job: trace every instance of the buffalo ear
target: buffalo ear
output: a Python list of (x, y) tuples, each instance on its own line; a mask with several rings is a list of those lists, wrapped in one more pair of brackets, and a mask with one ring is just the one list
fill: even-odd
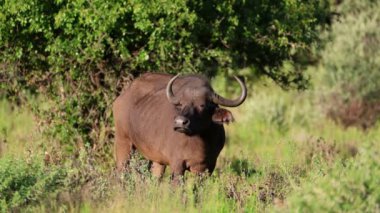
[(214, 113), (212, 117), (213, 122), (220, 124), (229, 124), (229, 123), (234, 121), (234, 118), (231, 112), (225, 109), (219, 108), (217, 108)]

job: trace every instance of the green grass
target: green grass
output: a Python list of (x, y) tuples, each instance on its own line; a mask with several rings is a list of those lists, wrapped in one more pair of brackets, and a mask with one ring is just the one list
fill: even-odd
[(289, 207), (288, 212), (380, 212), (380, 191), (379, 189), (380, 181), (379, 177), (380, 173), (380, 156), (379, 149), (380, 147), (378, 143), (366, 143), (360, 150), (359, 156), (353, 159), (350, 159), (343, 163), (338, 161), (323, 175), (311, 173), (307, 179), (303, 182), (302, 187), (297, 188), (288, 198)]
[(38, 144), (42, 137), (38, 130), (38, 126), (34, 119), (32, 113), (28, 110), (24, 108), (13, 107), (5, 100), (0, 100), (0, 156), (6, 154), (21, 155), (30, 154), (30, 151), (35, 150), (37, 142)]
[[(248, 212), (281, 211), (318, 212), (330, 209), (334, 211), (376, 211), (379, 203), (378, 190), (373, 184), (378, 184), (377, 180), (371, 173), (378, 174), (377, 152), (373, 152), (375, 142), (380, 139), (380, 128), (376, 127), (366, 132), (353, 128), (345, 129), (326, 119), (320, 106), (317, 102), (318, 94), (312, 91), (304, 92), (285, 92), (274, 86), (255, 85), (251, 95), (243, 106), (232, 110), (237, 121), (227, 127), (228, 142), (218, 160), (217, 168), (213, 175), (202, 179), (188, 174), (184, 185), (176, 188), (169, 184), (168, 170), (164, 179), (161, 183), (149, 175), (145, 162), (137, 156), (131, 161), (133, 171), (122, 178), (117, 177), (112, 167), (105, 165), (113, 165), (111, 157), (103, 162), (97, 162), (94, 153), (81, 150), (78, 157), (65, 158), (54, 141), (42, 136), (37, 130), (37, 125), (29, 111), (22, 108), (12, 108), (7, 101), (1, 101), (0, 121), (2, 146), (0, 165), (0, 175), (6, 176), (10, 179), (20, 180), (19, 188), (14, 187), (12, 192), (8, 191), (7, 197), (15, 197), (21, 202), (13, 202), (11, 198), (0, 203), (3, 209), (23, 210), (31, 212), (71, 211), (90, 212), (183, 212)], [(40, 182), (23, 182), (19, 174), (28, 174), (37, 179), (41, 178)], [(54, 177), (58, 180), (52, 184), (41, 177)], [(18, 168), (8, 165), (13, 159), (17, 159)], [(37, 165), (34, 173), (27, 165)], [(48, 156), (50, 161), (42, 160)], [(29, 194), (19, 193), (26, 190)], [(361, 189), (368, 184), (369, 188)], [(372, 157), (366, 157), (369, 152)]]

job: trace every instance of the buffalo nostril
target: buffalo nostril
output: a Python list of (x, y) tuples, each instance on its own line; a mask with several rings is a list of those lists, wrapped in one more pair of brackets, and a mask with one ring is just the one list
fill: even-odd
[(188, 125), (189, 125), (190, 121), (190, 120), (186, 118), (181, 116), (182, 117), (177, 117), (174, 122), (176, 123), (174, 124), (180, 127), (184, 127)]
[(184, 125), (188, 124), (189, 122), (189, 120), (188, 119), (184, 119), (182, 123)]

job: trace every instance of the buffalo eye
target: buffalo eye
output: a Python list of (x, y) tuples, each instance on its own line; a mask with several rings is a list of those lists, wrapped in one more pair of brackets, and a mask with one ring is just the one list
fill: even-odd
[(205, 112), (209, 112), (213, 111), (214, 107), (215, 106), (209, 103), (204, 103), (206, 104), (201, 104), (199, 107), (200, 110)]
[(176, 110), (177, 109), (181, 109), (182, 108), (182, 104), (180, 103), (176, 104), (175, 105)]
[(205, 111), (207, 111), (209, 109), (209, 105), (207, 104), (200, 104), (198, 108), (200, 112)]

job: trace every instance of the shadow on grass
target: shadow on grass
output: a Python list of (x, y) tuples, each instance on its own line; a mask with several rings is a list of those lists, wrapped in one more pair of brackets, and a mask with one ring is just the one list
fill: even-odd
[(252, 163), (251, 165), (247, 159), (233, 159), (231, 162), (230, 167), (232, 171), (236, 174), (240, 176), (244, 176), (249, 177), (259, 172), (255, 169), (254, 170)]

